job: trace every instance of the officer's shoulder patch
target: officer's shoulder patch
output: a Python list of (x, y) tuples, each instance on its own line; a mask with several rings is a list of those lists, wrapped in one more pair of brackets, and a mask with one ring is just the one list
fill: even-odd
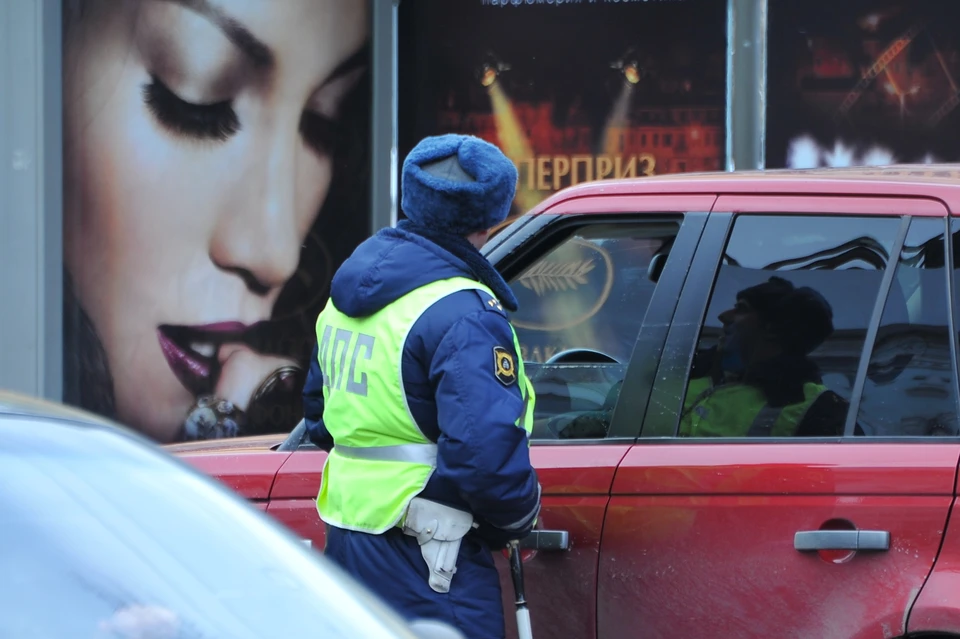
[(479, 289), (474, 289), (481, 301), (485, 310), (497, 313), (506, 317), (506, 313), (502, 305), (498, 299), (486, 292)]
[(507, 387), (517, 382), (516, 364), (513, 356), (509, 350), (501, 346), (496, 346), (493, 348), (494, 360), (494, 370), (496, 378)]

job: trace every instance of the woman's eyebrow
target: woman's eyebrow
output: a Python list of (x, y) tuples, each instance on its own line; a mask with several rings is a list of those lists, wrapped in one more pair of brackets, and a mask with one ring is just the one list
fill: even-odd
[(209, 20), (212, 24), (222, 31), (226, 37), (248, 57), (257, 69), (266, 69), (272, 67), (274, 63), (274, 57), (268, 46), (254, 36), (249, 30), (234, 19), (227, 15), (218, 7), (214, 6), (207, 0), (160, 0), (178, 4)]

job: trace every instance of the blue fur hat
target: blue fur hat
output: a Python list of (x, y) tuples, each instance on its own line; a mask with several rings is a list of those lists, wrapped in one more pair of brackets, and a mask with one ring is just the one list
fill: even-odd
[(495, 146), (475, 136), (449, 134), (425, 138), (415, 146), (404, 161), (402, 172), (402, 197), (401, 206), (404, 213), (414, 223), (440, 231), (463, 236), (493, 227), (505, 220), (509, 212), (515, 194), (518, 175), (516, 166)]

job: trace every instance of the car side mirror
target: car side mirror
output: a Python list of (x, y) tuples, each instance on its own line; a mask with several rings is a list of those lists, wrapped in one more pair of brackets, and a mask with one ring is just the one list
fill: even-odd
[(309, 440), (309, 434), (306, 429), (305, 419), (301, 419), (284, 441), (275, 448), (276, 451), (283, 452), (293, 451)]
[(433, 620), (420, 619), (410, 622), (410, 628), (418, 639), (466, 639), (466, 636), (454, 627), (446, 623)]

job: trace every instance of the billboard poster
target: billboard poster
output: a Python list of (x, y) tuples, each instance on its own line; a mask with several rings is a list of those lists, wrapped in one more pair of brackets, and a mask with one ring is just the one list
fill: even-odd
[(518, 193), (510, 216), (522, 214), (556, 191), (589, 180), (724, 169), (726, 0), (404, 0), (399, 7), (399, 150), (401, 159), (423, 136), (447, 133), (472, 134), (498, 145), (519, 167)]
[(357, 0), (285, 0), (278, 2), (151, 0), (63, 0), (65, 355), (65, 401), (120, 421), (160, 443), (290, 431), (301, 416), (300, 394), (315, 337), (313, 324), (327, 297), (329, 282), (337, 266), (370, 232), (368, 161), (371, 108), (369, 64), (370, 4)]
[(771, 168), (802, 168), (955, 162), (960, 160), (960, 51), (955, 34), (960, 27), (960, 3), (950, 0), (779, 0), (770, 3), (766, 167)]

